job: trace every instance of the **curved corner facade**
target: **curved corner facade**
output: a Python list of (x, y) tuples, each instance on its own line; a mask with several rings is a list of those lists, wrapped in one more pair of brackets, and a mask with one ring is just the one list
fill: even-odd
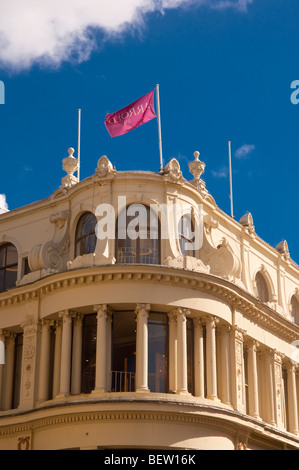
[(299, 387), (297, 370), (299, 335), (299, 269), (291, 258), (286, 241), (272, 248), (257, 236), (251, 214), (247, 214), (238, 222), (221, 211), (207, 190), (201, 176), (205, 168), (195, 152), (195, 160), (190, 163), (191, 181), (185, 179), (176, 160), (171, 160), (161, 174), (138, 171), (118, 172), (105, 156), (100, 158), (94, 175), (80, 182), (75, 177), (76, 162), (71, 153), (63, 163), (67, 174), (58, 190), (49, 198), (0, 215), (0, 449), (121, 449), (130, 448), (153, 449), (299, 449), (298, 402)]

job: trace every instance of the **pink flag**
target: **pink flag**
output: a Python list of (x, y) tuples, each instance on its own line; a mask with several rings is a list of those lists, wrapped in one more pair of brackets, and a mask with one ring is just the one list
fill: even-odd
[(122, 135), (134, 129), (143, 124), (156, 117), (154, 110), (153, 100), (154, 90), (147, 94), (132, 103), (128, 106), (114, 113), (107, 114), (105, 120), (105, 124), (109, 133), (111, 137), (114, 137)]

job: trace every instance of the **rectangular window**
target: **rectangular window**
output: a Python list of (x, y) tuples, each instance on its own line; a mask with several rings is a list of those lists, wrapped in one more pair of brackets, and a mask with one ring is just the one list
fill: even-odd
[(194, 330), (193, 319), (189, 318), (187, 318), (187, 372), (188, 388), (188, 392), (194, 395)]
[(151, 313), (149, 314), (148, 325), (148, 382), (150, 391), (164, 393), (168, 392), (168, 319), (167, 314), (161, 313)]
[(16, 335), (15, 344), (15, 350), (14, 373), (13, 391), (12, 404), (12, 408), (15, 409), (19, 406), (20, 396), (21, 377), (22, 367), (23, 340), (23, 333), (20, 333)]
[(82, 353), (82, 366), (81, 387), (82, 393), (91, 393), (95, 386), (96, 353), (97, 324), (97, 314), (89, 314), (84, 316), (83, 324)]
[(112, 375), (111, 392), (128, 392), (135, 391), (136, 356), (136, 328), (135, 313), (132, 311), (119, 311), (113, 313), (112, 338)]

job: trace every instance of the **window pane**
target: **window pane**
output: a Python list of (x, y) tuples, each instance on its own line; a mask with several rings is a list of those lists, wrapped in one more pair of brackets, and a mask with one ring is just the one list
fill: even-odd
[[(137, 211), (135, 216), (130, 216), (122, 214), (118, 219), (116, 225), (116, 258), (118, 263), (131, 263), (154, 264), (160, 264), (160, 259), (159, 220), (156, 214), (147, 207), (145, 206), (134, 204), (123, 210), (130, 212), (130, 208), (142, 206), (143, 210)], [(143, 214), (143, 215), (138, 218), (138, 214)], [(142, 217), (145, 213), (146, 217)], [(121, 234), (119, 239), (118, 234)]]
[(95, 229), (97, 222), (96, 217), (91, 213), (84, 213), (79, 220), (77, 227), (76, 233), (75, 244), (75, 256), (78, 256), (86, 254), (94, 253), (96, 245), (96, 240)]
[(167, 393), (168, 389), (168, 328), (167, 315), (163, 313), (151, 313), (150, 312), (148, 322), (148, 378), (149, 388), (151, 392)]
[(136, 328), (135, 313), (131, 311), (123, 311), (121, 312), (115, 312), (113, 316), (112, 351), (112, 382), (111, 389), (113, 392), (126, 391), (135, 391), (136, 352)]
[(6, 246), (4, 246), (0, 248), (0, 268), (4, 266), (5, 264), (5, 258), (6, 250)]
[(5, 290), (8, 289), (15, 287), (17, 279), (17, 266), (11, 266), (13, 267), (6, 268), (5, 277)]
[(18, 263), (18, 256), (16, 248), (12, 245), (7, 245), (6, 264), (6, 266), (13, 265)]
[(0, 292), (3, 292), (5, 289), (5, 271), (4, 269), (0, 269)]
[(82, 359), (82, 393), (90, 393), (94, 389), (95, 383), (96, 354), (97, 321), (96, 314), (84, 315), (83, 330)]
[(23, 342), (23, 334), (17, 334), (15, 342), (15, 355), (14, 374), (13, 395), (12, 406), (14, 409), (18, 407), (19, 403), (20, 395), (21, 373), (22, 362)]

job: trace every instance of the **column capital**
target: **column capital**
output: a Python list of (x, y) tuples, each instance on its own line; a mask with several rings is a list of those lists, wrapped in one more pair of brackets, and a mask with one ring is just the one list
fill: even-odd
[(177, 320), (180, 319), (185, 320), (187, 316), (189, 316), (191, 313), (190, 309), (178, 307), (177, 307), (172, 310), (168, 312), (168, 315), (170, 315), (177, 319)]
[(260, 344), (256, 339), (252, 338), (246, 338), (245, 345), (247, 346), (248, 350), (252, 350), (256, 352), (258, 349), (260, 345)]
[(219, 318), (215, 316), (211, 315), (206, 315), (208, 316), (202, 317), (203, 324), (204, 323), (206, 326), (209, 325), (213, 328), (216, 328), (216, 326), (219, 322)]
[(151, 304), (147, 303), (137, 303), (135, 309), (135, 313), (137, 313), (142, 310), (147, 310), (145, 311), (149, 312), (151, 308)]

